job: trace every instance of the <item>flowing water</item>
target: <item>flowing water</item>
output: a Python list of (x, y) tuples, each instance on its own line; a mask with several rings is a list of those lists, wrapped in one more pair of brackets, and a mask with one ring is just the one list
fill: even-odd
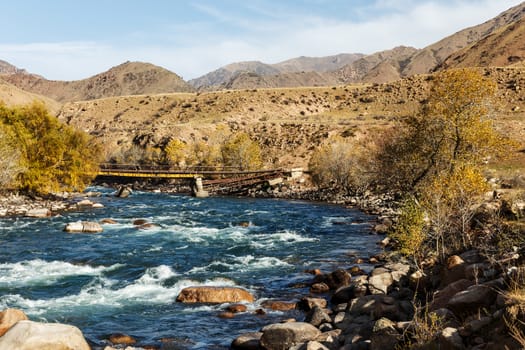
[[(318, 268), (325, 271), (352, 266), (351, 254), (365, 256), (376, 250), (375, 238), (368, 234), (371, 217), (358, 211), (333, 205), (298, 201), (237, 198), (197, 198), (156, 193), (137, 192), (127, 199), (114, 198), (107, 190), (98, 188), (104, 195), (96, 200), (104, 204), (106, 208), (67, 213), (48, 219), (12, 218), (0, 219), (0, 308), (12, 307), (22, 309), (32, 320), (73, 324), (81, 329), (86, 337), (96, 347), (102, 347), (108, 334), (118, 332), (132, 335), (142, 344), (158, 344), (162, 338), (168, 338), (188, 349), (227, 349), (232, 339), (241, 333), (259, 330), (261, 326), (288, 317), (302, 318), (300, 313), (270, 312), (262, 317), (253, 313), (265, 299), (291, 300), (307, 293), (307, 289), (292, 286), (312, 279), (304, 270)], [(246, 288), (256, 296), (257, 302), (248, 305), (248, 311), (229, 320), (216, 317), (225, 305), (188, 305), (175, 302), (180, 289), (194, 285), (226, 285)], [(105, 226), (102, 234), (69, 234), (62, 231), (66, 223), (81, 220), (97, 221), (103, 218), (112, 218), (119, 223)], [(152, 229), (140, 230), (132, 224), (135, 219), (145, 219), (158, 225)]]

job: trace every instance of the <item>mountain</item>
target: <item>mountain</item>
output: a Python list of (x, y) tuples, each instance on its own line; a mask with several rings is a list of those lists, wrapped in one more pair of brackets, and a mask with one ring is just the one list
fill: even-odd
[(314, 72), (284, 73), (273, 75), (261, 75), (249, 72), (244, 72), (238, 74), (230, 79), (227, 83), (222, 84), (218, 89), (225, 89), (229, 90), (236, 89), (246, 89), (269, 88), (302, 87), (308, 86), (312, 87), (317, 86), (326, 86), (335, 85), (337, 82), (328, 75), (322, 73)]
[[(337, 55), (322, 57), (307, 57), (303, 56), (291, 59), (274, 64), (268, 64), (257, 61), (250, 61), (233, 63), (206, 74), (198, 78), (189, 81), (190, 85), (197, 89), (213, 90), (227, 86), (236, 85), (235, 80), (244, 79), (252, 74), (262, 77), (273, 76), (284, 73), (290, 73), (313, 72), (321, 73), (335, 70), (360, 58), (365, 55), (359, 54), (339, 54)], [(285, 82), (284, 86), (291, 86), (292, 82), (289, 82), (283, 77), (276, 80), (271, 78), (274, 82), (278, 80)], [(309, 81), (308, 79), (296, 77), (291, 75), (297, 81)]]
[(280, 71), (268, 64), (257, 61), (247, 61), (245, 62), (241, 62), (233, 63), (218, 69), (198, 78), (190, 80), (188, 83), (196, 89), (208, 89), (208, 90), (217, 88), (229, 82), (230, 80), (243, 73), (253, 73), (259, 75), (275, 75), (280, 73)]
[(450, 56), (440, 65), (436, 68), (442, 69), (477, 66), (481, 66), (485, 67), (492, 66), (508, 66), (525, 61), (525, 18), (522, 18), (516, 22), (503, 27), (492, 33), (470, 46), (455, 53)]
[(95, 99), (114, 96), (134, 95), (193, 91), (192, 87), (176, 74), (163, 68), (148, 63), (136, 62), (126, 62), (87, 79), (75, 81), (52, 81), (30, 74), (17, 73), (1, 76), (2, 79), (24, 90), (46, 96), (58, 101), (63, 102)]
[(460, 31), (443, 39), (420, 50), (410, 58), (410, 61), (402, 72), (402, 76), (408, 76), (416, 74), (427, 73), (433, 70), (438, 66), (449, 56), (456, 52), (472, 45), (486, 37), (496, 32), (501, 28), (518, 21), (525, 16), (525, 2), (524, 2), (481, 24)]
[(381, 51), (361, 58), (352, 63), (341, 68), (333, 73), (338, 80), (343, 83), (370, 82), (375, 82), (380, 83), (387, 82), (399, 79), (408, 59), (419, 50), (411, 47), (400, 46), (393, 49)]
[(5, 61), (1, 60), (0, 61), (0, 75), (7, 74), (25, 73), (27, 72), (23, 69), (20, 69), (17, 67)]
[(336, 70), (361, 58), (366, 55), (356, 53), (354, 54), (340, 54), (331, 56), (319, 57), (310, 57), (302, 56), (271, 65), (276, 68), (281, 72), (285, 73), (304, 72), (328, 72)]

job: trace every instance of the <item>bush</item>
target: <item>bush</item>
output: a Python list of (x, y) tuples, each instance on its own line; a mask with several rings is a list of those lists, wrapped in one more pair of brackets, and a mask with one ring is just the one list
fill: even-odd
[(400, 214), (397, 221), (389, 234), (390, 237), (396, 241), (398, 251), (405, 256), (413, 257), (416, 262), (420, 260), (419, 259), (423, 254), (422, 248), (426, 238), (424, 212), (415, 198), (407, 198), (403, 203), (400, 209)]
[(371, 150), (370, 145), (363, 141), (359, 143), (350, 141), (340, 137), (333, 137), (320, 147), (313, 153), (309, 163), (309, 169), (314, 183), (318, 186), (323, 188), (334, 187), (345, 192), (347, 194), (362, 194), (370, 185), (370, 177), (371, 163), (369, 162)]

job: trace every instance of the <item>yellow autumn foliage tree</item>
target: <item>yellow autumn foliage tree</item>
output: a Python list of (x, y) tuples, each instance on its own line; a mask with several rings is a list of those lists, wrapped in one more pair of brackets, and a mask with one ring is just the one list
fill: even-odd
[(73, 191), (82, 190), (93, 178), (98, 170), (100, 147), (86, 134), (60, 122), (56, 117), (51, 116), (43, 104), (35, 103), (26, 106), (11, 108), (0, 104), (0, 122), (11, 136), (20, 155), (19, 165), (22, 170), (17, 175), (15, 181), (17, 187), (21, 190), (43, 194), (60, 190)]
[[(388, 186), (410, 192), (416, 197), (420, 208), (426, 215), (428, 223), (422, 232), (427, 248), (433, 248), (441, 257), (456, 250), (471, 247), (472, 243), (471, 223), (476, 205), (481, 202), (483, 193), (489, 188), (481, 172), (485, 160), (506, 155), (514, 143), (497, 132), (492, 123), (493, 100), (496, 90), (496, 84), (473, 69), (459, 69), (441, 72), (433, 77), (433, 84), (429, 98), (419, 114), (406, 120), (404, 124), (387, 138), (378, 156), (379, 170), (378, 174)], [(419, 232), (419, 221), (414, 229), (401, 226), (402, 230), (393, 230), (392, 235), (404, 246), (410, 245), (411, 239), (417, 247), (421, 237), (414, 238), (413, 232)], [(407, 208), (402, 208), (401, 217), (404, 213)]]

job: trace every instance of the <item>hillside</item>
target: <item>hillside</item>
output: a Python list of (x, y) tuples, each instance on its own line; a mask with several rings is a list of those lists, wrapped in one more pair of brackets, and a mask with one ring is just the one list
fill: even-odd
[(165, 69), (148, 63), (134, 62), (127, 62), (87, 79), (76, 81), (53, 81), (44, 79), (35, 75), (19, 73), (1, 76), (2, 79), (26, 91), (46, 96), (61, 102), (88, 100), (113, 96), (133, 95), (155, 93), (186, 92), (194, 90), (176, 74)]
[(20, 89), (10, 84), (5, 82), (0, 79), (0, 103), (4, 103), (8, 106), (13, 106), (30, 104), (34, 101), (40, 101), (44, 103), (49, 109), (52, 113), (56, 113), (61, 109), (61, 104), (47, 97), (31, 93)]
[[(285, 167), (305, 166), (313, 149), (332, 135), (340, 134), (346, 137), (367, 135), (387, 126), (399, 118), (415, 113), (426, 98), (430, 82), (429, 76), (419, 75), (387, 84), (349, 85), (333, 87), (290, 88), (268, 89), (253, 89), (200, 93), (149, 95), (118, 97), (65, 104), (59, 115), (60, 119), (87, 131), (105, 143), (109, 154), (128, 149), (133, 145), (161, 147), (174, 137), (185, 141), (205, 140), (213, 136), (218, 125), (227, 125), (230, 131), (244, 130), (263, 145), (266, 160)], [(506, 134), (521, 140), (525, 139), (525, 91), (513, 88), (513, 84), (525, 86), (525, 76), (523, 68), (489, 68), (484, 74), (498, 82), (500, 99), (497, 113), (497, 126)]]
[(438, 68), (439, 69), (479, 66), (506, 66), (518, 63), (525, 60), (525, 19), (522, 18), (516, 22), (503, 27), (472, 45), (449, 56)]

